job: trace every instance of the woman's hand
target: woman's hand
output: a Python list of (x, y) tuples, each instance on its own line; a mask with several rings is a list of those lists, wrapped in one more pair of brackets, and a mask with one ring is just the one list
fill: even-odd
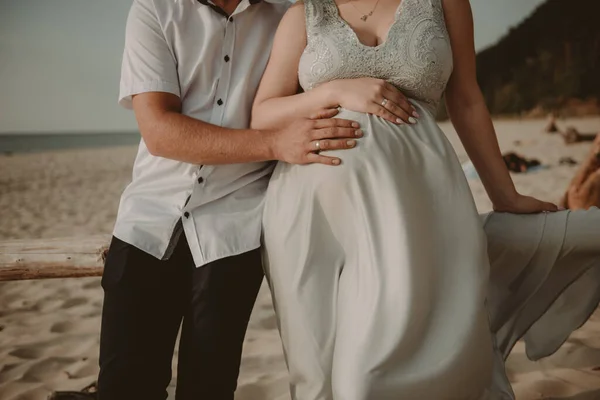
[(368, 78), (359, 78), (355, 79), (345, 79), (328, 82), (319, 87), (319, 90), (324, 90), (333, 103), (352, 111), (367, 113), (378, 116), (396, 124), (408, 123), (412, 124), (416, 123), (419, 115), (414, 107), (402, 93), (394, 86), (382, 79)]
[(505, 212), (519, 214), (530, 214), (544, 212), (554, 212), (560, 209), (554, 204), (547, 202), (541, 201), (533, 197), (521, 195), (517, 193), (512, 198), (507, 201), (492, 204), (495, 212)]

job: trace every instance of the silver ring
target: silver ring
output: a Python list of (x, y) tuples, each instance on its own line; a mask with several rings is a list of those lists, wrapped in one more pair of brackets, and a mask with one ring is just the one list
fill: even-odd
[(386, 98), (384, 98), (381, 103), (381, 106), (384, 107), (385, 107), (388, 102), (388, 99)]
[(315, 143), (316, 151), (320, 151), (321, 148), (320, 141), (319, 140), (315, 141)]

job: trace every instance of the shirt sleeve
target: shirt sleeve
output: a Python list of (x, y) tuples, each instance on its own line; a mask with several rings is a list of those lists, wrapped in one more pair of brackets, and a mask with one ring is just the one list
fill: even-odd
[(127, 21), (126, 29), (125, 46), (122, 63), (119, 100), (120, 105), (128, 109), (132, 109), (132, 95), (148, 92), (163, 92), (175, 94), (180, 97), (180, 89), (176, 61), (163, 32), (152, 0), (134, 0)]

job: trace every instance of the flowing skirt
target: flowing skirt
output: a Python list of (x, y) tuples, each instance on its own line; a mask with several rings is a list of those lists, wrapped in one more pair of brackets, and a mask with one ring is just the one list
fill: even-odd
[(492, 213), (481, 216), (488, 239), (488, 248), (491, 267), (488, 300), (488, 307), (490, 315), (490, 328), (494, 335), (497, 355), (496, 359), (493, 391), (499, 399), (515, 399), (504, 371), (504, 363), (518, 339), (524, 339), (528, 358), (538, 360), (556, 352), (572, 332), (584, 324), (598, 306), (600, 299), (600, 209), (594, 208), (587, 211), (565, 212), (530, 215), (518, 215), (499, 213)]
[(342, 159), (342, 166), (311, 165), (301, 166), (278, 163), (267, 191), (264, 215), (265, 268), (271, 288), (290, 375), (292, 398), (296, 400), (353, 400), (444, 399), (479, 400), (491, 385), (494, 355), (494, 347), (485, 303), (489, 271), (485, 234), (467, 182), (452, 146), (427, 110), (418, 108), (422, 116), (416, 125), (397, 126), (374, 116), (342, 110), (338, 117), (357, 120), (365, 134), (356, 148), (334, 153)]

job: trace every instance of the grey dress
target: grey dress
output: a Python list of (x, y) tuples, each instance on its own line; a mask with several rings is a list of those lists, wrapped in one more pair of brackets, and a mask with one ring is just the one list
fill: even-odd
[[(422, 116), (416, 125), (398, 126), (371, 115), (341, 109), (340, 117), (359, 121), (365, 134), (358, 147), (338, 154), (344, 163), (338, 167), (319, 165), (299, 166), (279, 163), (275, 170), (266, 197), (264, 220), (265, 267), (271, 288), (290, 375), (293, 400), (470, 400), (510, 399), (512, 395), (503, 370), (503, 356), (532, 323), (520, 314), (529, 298), (524, 294), (521, 302), (506, 306), (507, 290), (529, 291), (544, 285), (541, 280), (530, 286), (520, 279), (539, 265), (531, 266), (526, 256), (520, 263), (502, 260), (501, 265), (516, 268), (495, 273), (506, 280), (491, 286), (487, 245), (489, 240), (503, 248), (507, 231), (521, 225), (537, 228), (541, 217), (506, 219), (500, 213), (488, 217), (485, 230), (453, 148), (435, 122), (434, 113), (452, 70), (452, 54), (440, 0), (402, 0), (386, 41), (377, 47), (364, 46), (340, 16), (334, 0), (305, 0), (307, 44), (299, 66), (300, 83), (306, 91), (330, 80), (360, 77), (382, 78), (394, 84), (410, 97)], [(508, 247), (517, 257), (539, 250), (537, 237), (528, 236), (523, 248)], [(542, 268), (551, 269), (554, 264), (549, 257)], [(544, 235), (534, 228), (530, 235)], [(495, 309), (488, 313), (486, 301)]]

